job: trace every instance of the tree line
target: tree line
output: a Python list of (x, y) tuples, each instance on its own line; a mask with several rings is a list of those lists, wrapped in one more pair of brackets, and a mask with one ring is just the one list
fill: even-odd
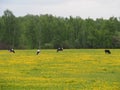
[(46, 48), (55, 48), (59, 47), (68, 48), (120, 48), (120, 18), (115, 17), (111, 17), (108, 19), (98, 18), (95, 20), (91, 18), (83, 19), (80, 17), (72, 17), (72, 16), (64, 18), (65, 17), (58, 17), (51, 15), (46, 14), (44, 15), (33, 15), (29, 14), (25, 16), (17, 17), (9, 10), (5, 10), (3, 15), (1, 16), (0, 17), (0, 49), (16, 48), (17, 49), (27, 49)]

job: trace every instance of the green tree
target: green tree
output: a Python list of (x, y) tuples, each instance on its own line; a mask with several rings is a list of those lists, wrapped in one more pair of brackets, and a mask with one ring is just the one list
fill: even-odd
[(2, 42), (10, 46), (8, 47), (10, 48), (14, 48), (14, 46), (18, 44), (17, 41), (18, 41), (18, 37), (17, 24), (16, 19), (12, 12), (10, 10), (6, 10), (5, 12), (4, 10), (4, 15), (2, 16), (4, 24), (3, 27), (4, 27), (3, 30), (4, 30), (3, 33)]

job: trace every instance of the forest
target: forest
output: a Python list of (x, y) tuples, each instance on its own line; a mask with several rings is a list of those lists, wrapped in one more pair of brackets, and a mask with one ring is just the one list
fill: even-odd
[(59, 17), (47, 14), (43, 15), (42, 14), (38, 15), (34, 15), (28, 14), (25, 16), (21, 16), (17, 17), (9, 10), (5, 10), (2, 16), (0, 16), (0, 49), (6, 49), (10, 48), (21, 49), (35, 49), (39, 48), (46, 49), (52, 49), (56, 48), (61, 47), (68, 49), (73, 48), (71, 49), (89, 48), (93, 49), (102, 48), (120, 48), (120, 17), (111, 17), (108, 19), (98, 18), (94, 20), (95, 19), (89, 18), (83, 19), (79, 16), (74, 17), (70, 16), (65, 18), (66, 17)]

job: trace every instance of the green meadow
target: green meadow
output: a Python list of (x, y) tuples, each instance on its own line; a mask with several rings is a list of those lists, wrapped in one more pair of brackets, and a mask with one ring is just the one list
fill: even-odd
[(49, 49), (47, 50), (43, 49), (39, 55), (36, 55), (36, 50), (16, 50), (15, 49), (16, 53), (11, 53), (6, 50), (0, 50), (0, 90), (120, 90), (120, 49), (111, 49), (111, 54), (106, 54), (104, 53), (104, 49), (63, 49), (65, 50), (57, 53), (55, 49)]

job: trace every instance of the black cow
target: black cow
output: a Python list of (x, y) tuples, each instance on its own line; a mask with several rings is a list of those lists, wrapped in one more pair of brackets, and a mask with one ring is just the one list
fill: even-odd
[(63, 48), (57, 48), (57, 52), (62, 51), (63, 51)]
[(110, 50), (106, 49), (105, 52), (107, 54), (111, 54)]
[(14, 49), (9, 49), (9, 51), (15, 53)]

